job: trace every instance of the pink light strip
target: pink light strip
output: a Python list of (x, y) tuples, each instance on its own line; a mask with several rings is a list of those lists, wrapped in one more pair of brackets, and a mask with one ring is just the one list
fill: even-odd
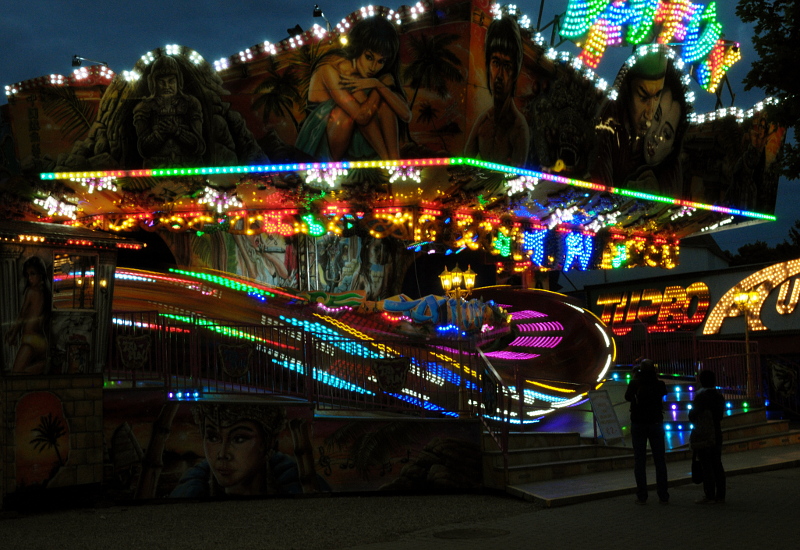
[(535, 358), (540, 356), (537, 354), (533, 354), (516, 352), (504, 351), (496, 351), (494, 352), (490, 352), (485, 354), (486, 356), (495, 358), (513, 360), (522, 360)]
[(540, 312), (535, 311), (531, 310), (521, 310), (523, 311), (512, 312), (511, 315), (513, 320), (521, 319), (536, 318), (547, 317), (547, 315)]
[(560, 322), (554, 321), (547, 321), (549, 322), (528, 323), (522, 324), (518, 324), (517, 327), (520, 331), (528, 332), (551, 331), (560, 331), (565, 330), (563, 326)]
[(524, 336), (517, 338), (510, 343), (510, 346), (515, 347), (535, 347), (554, 348), (560, 343), (563, 338), (560, 336)]

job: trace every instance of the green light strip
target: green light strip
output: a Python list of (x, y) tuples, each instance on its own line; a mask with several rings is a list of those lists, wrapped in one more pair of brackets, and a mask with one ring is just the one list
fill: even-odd
[(198, 279), (220, 285), (238, 291), (255, 294), (268, 297), (276, 297), (277, 295), (254, 286), (230, 279), (230, 278), (209, 274), (178, 269), (174, 268), (169, 268), (170, 272)]

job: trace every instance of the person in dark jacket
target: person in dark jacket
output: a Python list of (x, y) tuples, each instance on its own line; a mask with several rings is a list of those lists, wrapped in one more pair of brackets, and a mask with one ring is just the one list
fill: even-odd
[(646, 473), (647, 442), (649, 442), (656, 471), (657, 492), (660, 503), (667, 504), (669, 500), (666, 460), (666, 450), (663, 420), (663, 399), (667, 392), (665, 383), (658, 378), (653, 361), (644, 358), (625, 391), (625, 399), (631, 403), (630, 409), (631, 431), (634, 454), (634, 474), (637, 487), (636, 504), (646, 504), (648, 496)]
[(699, 504), (705, 504), (724, 503), (726, 496), (726, 478), (721, 459), (722, 447), (722, 437), (721, 422), (725, 408), (724, 396), (716, 388), (716, 381), (715, 372), (708, 370), (703, 370), (698, 374), (697, 379), (702, 388), (696, 394), (692, 403), (692, 409), (689, 414), (690, 421), (697, 422), (704, 411), (710, 411), (713, 419), (715, 438), (715, 443), (713, 447), (695, 451), (701, 464), (703, 476), (704, 497), (695, 502)]

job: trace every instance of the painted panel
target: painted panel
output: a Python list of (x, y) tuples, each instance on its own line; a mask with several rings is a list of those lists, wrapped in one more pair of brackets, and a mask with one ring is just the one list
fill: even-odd
[(60, 399), (53, 393), (41, 391), (26, 394), (18, 401), (15, 412), (16, 422), (14, 432), (16, 479), (17, 489), (20, 493), (47, 487), (52, 482), (55, 487), (59, 483), (54, 481), (62, 467), (68, 463), (70, 455), (70, 428)]
[[(90, 374), (97, 368), (93, 362), (96, 352), (93, 348), (93, 332), (96, 324), (95, 279), (97, 256), (69, 254), (44, 248), (24, 247), (18, 258), (7, 260), (13, 263), (14, 280), (7, 281), (9, 301), (3, 315), (2, 335), (3, 341), (4, 372), (10, 374)], [(76, 259), (90, 259), (91, 267), (74, 269)]]
[(481, 484), (481, 464), (477, 425), (466, 423), (445, 423), (415, 419), (311, 418), (308, 408), (255, 401), (164, 401), (162, 392), (133, 392), (116, 391), (105, 394), (104, 426), (108, 460), (106, 486), (112, 498), (199, 498), (244, 495), (264, 496), (286, 494), (387, 490), (424, 490), (474, 488)]

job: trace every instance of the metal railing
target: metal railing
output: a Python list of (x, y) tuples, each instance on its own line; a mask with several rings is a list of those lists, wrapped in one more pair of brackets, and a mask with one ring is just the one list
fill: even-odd
[(111, 351), (105, 376), (110, 383), (134, 385), (159, 384), (168, 392), (275, 396), (300, 399), (313, 403), (318, 410), (366, 410), (410, 413), (419, 416), (477, 416), (481, 409), (481, 391), (472, 342), (426, 341), (424, 346), (407, 341), (344, 338), (338, 334), (283, 324), (233, 326), (197, 318), (173, 318), (153, 312), (115, 312), (111, 335)]
[(675, 332), (673, 333), (663, 333), (651, 334), (646, 340), (645, 357), (652, 359), (658, 366), (658, 371), (663, 375), (691, 376), (697, 373), (698, 359), (703, 356), (698, 347), (698, 342), (693, 333), (687, 332)]
[(716, 372), (718, 384), (731, 399), (749, 399), (758, 402), (766, 396), (761, 369), (758, 343), (753, 341), (747, 342), (740, 340), (714, 340), (697, 338), (694, 332), (648, 333), (637, 326), (627, 335), (615, 337), (618, 351), (617, 364), (631, 365), (645, 357), (654, 361), (660, 374), (684, 377), (694, 377), (701, 369), (708, 369)]

